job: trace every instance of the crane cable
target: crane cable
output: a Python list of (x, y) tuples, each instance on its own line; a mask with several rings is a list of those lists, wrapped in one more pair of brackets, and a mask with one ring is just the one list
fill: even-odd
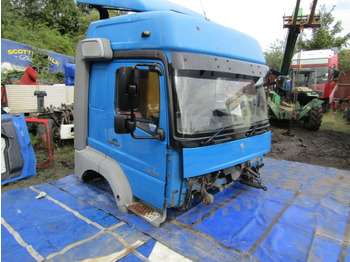
[(298, 48), (297, 53), (298, 51), (297, 64), (297, 68), (294, 79), (292, 87), (293, 96), (292, 111), (290, 120), (289, 127), (288, 131), (286, 133), (290, 135), (291, 133), (291, 131), (293, 120), (297, 118), (297, 112), (296, 107), (298, 95), (299, 87), (299, 78), (301, 67), (301, 60), (302, 42), (302, 38), (303, 32), (304, 26), (303, 28), (303, 23), (301, 23), (300, 28), (300, 35), (298, 41)]
[(300, 26), (300, 35), (298, 41), (298, 51), (297, 64), (296, 79), (294, 89), (293, 108), (293, 115), (295, 119), (297, 117), (296, 112), (296, 107), (297, 99), (299, 88), (299, 79), (301, 68), (301, 56), (302, 46), (302, 42), (303, 28), (304, 30), (302, 23)]

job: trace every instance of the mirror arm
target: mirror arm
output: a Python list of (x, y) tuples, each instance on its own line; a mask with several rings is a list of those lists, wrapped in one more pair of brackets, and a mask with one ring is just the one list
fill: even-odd
[(133, 131), (132, 133), (131, 131), (131, 136), (135, 139), (158, 139), (157, 135), (153, 136), (135, 136)]
[(134, 111), (134, 96), (136, 92), (136, 88), (135, 85), (130, 85), (129, 83), (128, 90), (129, 88), (128, 93), (130, 97), (130, 104), (131, 108), (130, 113), (130, 119), (126, 121), (127, 127), (126, 129), (132, 134), (134, 131), (136, 127), (136, 119)]
[(159, 74), (161, 77), (163, 74), (163, 72), (161, 68), (157, 63), (152, 63), (154, 64), (137, 64), (133, 65), (132, 69), (134, 70), (138, 66), (143, 66), (148, 67), (150, 71), (155, 72)]
[(136, 136), (134, 135), (134, 131), (131, 132), (131, 136), (135, 139), (156, 139), (162, 141), (164, 141), (165, 137), (165, 134), (163, 129), (162, 128), (158, 128), (157, 130), (157, 134), (156, 134), (152, 136)]

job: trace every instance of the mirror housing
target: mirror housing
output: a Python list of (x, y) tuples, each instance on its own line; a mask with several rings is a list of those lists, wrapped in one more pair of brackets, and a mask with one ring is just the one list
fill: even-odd
[(157, 139), (161, 141), (165, 141), (165, 133), (164, 129), (160, 128), (157, 128), (155, 134), (151, 136), (136, 136), (135, 137), (134, 132), (136, 128), (136, 122), (132, 120), (129, 115), (116, 115), (114, 119), (114, 129), (115, 133), (120, 134), (126, 134), (130, 133), (133, 138), (136, 139)]
[(120, 134), (125, 134), (133, 132), (136, 128), (136, 122), (131, 120), (128, 115), (116, 115), (114, 119), (114, 129), (115, 133)]
[(337, 81), (340, 74), (340, 71), (336, 69), (333, 69), (332, 72), (332, 77), (334, 81)]
[(157, 128), (156, 133), (156, 139), (161, 140), (159, 141), (164, 141), (165, 139), (165, 133), (164, 129), (160, 128)]
[(140, 76), (140, 72), (138, 68), (134, 67), (133, 68), (129, 67), (122, 67), (118, 69), (117, 77), (119, 81), (118, 86), (118, 101), (119, 109), (123, 111), (129, 111), (137, 109), (139, 106), (139, 98)]

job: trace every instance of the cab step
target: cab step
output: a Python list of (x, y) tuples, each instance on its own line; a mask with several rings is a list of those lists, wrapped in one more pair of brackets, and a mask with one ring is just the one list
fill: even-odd
[(128, 210), (135, 214), (146, 221), (147, 222), (154, 226), (159, 227), (161, 223), (165, 222), (166, 216), (166, 208), (162, 211), (154, 209), (142, 203), (138, 202), (127, 205)]

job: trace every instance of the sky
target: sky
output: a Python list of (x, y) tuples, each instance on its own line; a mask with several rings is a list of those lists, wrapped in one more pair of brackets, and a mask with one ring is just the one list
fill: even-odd
[[(283, 15), (292, 15), (297, 0), (239, 0), (241, 1), (229, 0), (168, 0), (170, 1), (201, 13), (203, 13), (203, 8), (208, 19), (220, 24), (230, 27), (245, 33), (257, 39), (265, 52), (276, 40), (285, 40), (287, 33), (287, 29), (283, 29)], [(316, 12), (317, 14), (321, 5), (325, 5), (329, 12), (334, 4), (336, 6), (332, 14), (336, 21), (342, 21), (343, 35), (350, 32), (350, 0), (317, 0)], [(300, 8), (303, 8), (303, 14), (309, 14), (312, 0), (301, 0)], [(310, 33), (312, 29), (304, 29), (306, 33)]]

